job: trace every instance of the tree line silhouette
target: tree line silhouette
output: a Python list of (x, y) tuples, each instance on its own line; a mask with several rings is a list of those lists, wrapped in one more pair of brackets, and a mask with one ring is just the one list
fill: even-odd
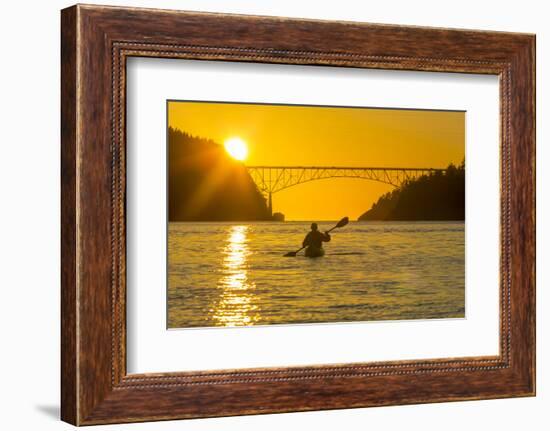
[(266, 200), (258, 189), (245, 167), (240, 163), (228, 156), (223, 147), (212, 140), (191, 135), (178, 129), (170, 127), (168, 131), (168, 181), (169, 221), (237, 221), (270, 220)]
[(464, 159), (458, 167), (451, 163), (444, 172), (434, 172), (406, 182), (400, 187), (383, 195), (373, 204), (372, 208), (359, 217), (359, 221), (382, 220), (421, 221), (465, 220), (465, 164)]
[[(213, 140), (191, 135), (181, 130), (170, 127), (168, 131), (168, 199), (169, 221), (240, 221), (271, 220), (265, 197), (261, 193), (243, 164), (229, 157), (222, 146)], [(458, 167), (450, 163), (445, 172), (436, 172), (408, 181), (398, 188), (381, 196), (372, 208), (359, 217), (359, 221), (376, 220), (401, 220), (405, 221), (426, 220), (465, 220), (465, 165), (464, 160)], [(276, 220), (285, 220), (282, 216)]]

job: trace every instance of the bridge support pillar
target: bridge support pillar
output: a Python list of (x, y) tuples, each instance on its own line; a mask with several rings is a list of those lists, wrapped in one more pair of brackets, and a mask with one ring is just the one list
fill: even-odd
[(272, 199), (272, 192), (269, 192), (268, 195), (268, 206), (269, 216), (271, 217), (273, 216)]

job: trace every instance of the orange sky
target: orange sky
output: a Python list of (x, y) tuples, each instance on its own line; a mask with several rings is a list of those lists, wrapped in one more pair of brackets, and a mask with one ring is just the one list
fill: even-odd
[[(169, 101), (168, 106), (168, 124), (190, 134), (212, 139), (222, 145), (227, 138), (240, 137), (247, 143), (249, 153), (244, 165), (269, 165), (425, 167), (442, 168), (452, 162), (458, 164), (463, 160), (465, 148), (465, 112), (306, 106), (241, 104)], [(273, 209), (284, 213), (287, 220), (336, 220), (346, 215), (354, 220), (371, 207), (381, 194), (393, 190), (391, 186), (368, 180), (338, 178), (315, 181), (295, 186), (273, 195)]]

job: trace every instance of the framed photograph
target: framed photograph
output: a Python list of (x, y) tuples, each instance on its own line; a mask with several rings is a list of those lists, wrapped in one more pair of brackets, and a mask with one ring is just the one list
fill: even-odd
[(81, 425), (529, 396), (535, 395), (535, 36), (521, 34), (79, 5), (62, 10), (62, 420)]

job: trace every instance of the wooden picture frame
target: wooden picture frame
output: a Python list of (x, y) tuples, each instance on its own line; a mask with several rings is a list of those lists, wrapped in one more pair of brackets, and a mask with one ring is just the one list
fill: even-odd
[[(233, 15), (77, 5), (62, 11), (61, 43), (62, 55), (62, 152), (62, 237), (61, 416), (64, 421), (78, 425), (298, 411), (526, 396), (535, 395), (535, 35)], [(363, 68), (491, 74), (500, 76), (501, 180), (500, 354), (496, 356), (299, 367), (146, 374), (126, 374), (125, 269), (125, 64), (131, 56), (335, 66)]]

